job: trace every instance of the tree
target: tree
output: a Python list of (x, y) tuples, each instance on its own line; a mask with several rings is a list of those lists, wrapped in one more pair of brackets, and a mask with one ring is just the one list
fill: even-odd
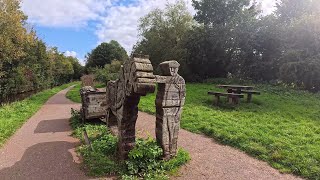
[(128, 59), (128, 57), (127, 53), (123, 47), (116, 41), (113, 40), (108, 43), (101, 43), (99, 46), (92, 50), (92, 52), (87, 55), (87, 59), (86, 68), (92, 67), (96, 67), (103, 68), (106, 64), (110, 64), (113, 60), (118, 60), (123, 61), (127, 59)]
[(193, 0), (193, 5), (196, 11), (195, 19), (202, 25), (194, 30), (188, 37), (190, 39), (186, 41), (186, 46), (188, 53), (187, 61), (191, 68), (191, 73), (195, 76), (197, 80), (215, 77), (225, 77), (230, 72), (238, 75), (242, 75), (241, 68), (244, 64), (243, 59), (252, 59), (255, 55), (254, 53), (253, 40), (256, 33), (256, 27), (258, 12), (255, 4), (250, 6), (250, 0), (201, 0), (199, 1)]
[(59, 52), (57, 48), (48, 49), (45, 43), (37, 37), (36, 32), (31, 28), (26, 28), (29, 26), (26, 22), (27, 18), (20, 9), (20, 0), (0, 0), (0, 104), (10, 97), (16, 97), (16, 95), (21, 93), (41, 90), (55, 85), (59, 85), (68, 82), (73, 78), (78, 66), (75, 61), (68, 58)]
[(320, 89), (319, 79), (320, 59), (320, 22), (319, 18), (320, 14), (320, 2), (315, 0), (307, 0), (303, 1), (295, 0), (287, 1), (289, 0), (282, 0), (282, 2), (278, 4), (278, 8), (275, 14), (278, 20), (274, 22), (279, 26), (281, 26), (282, 54), (280, 58), (280, 66), (279, 68), (280, 74), (279, 78), (287, 83), (293, 83), (301, 87), (314, 91), (319, 91)]
[(141, 19), (139, 24), (140, 40), (135, 47), (134, 52), (138, 53), (142, 53), (150, 55), (150, 59), (153, 65), (156, 66), (163, 61), (173, 59), (178, 61), (182, 65), (181, 72), (182, 74), (186, 74), (187, 69), (185, 59), (186, 55), (186, 51), (183, 47), (184, 39), (186, 34), (192, 27), (195, 23), (193, 20), (191, 15), (188, 11), (186, 5), (184, 1), (177, 1), (177, 4), (167, 4), (165, 10), (156, 9), (152, 11)]
[(71, 57), (67, 57), (67, 58), (72, 64), (74, 72), (73, 75), (73, 80), (80, 80), (80, 79), (84, 73), (84, 67), (80, 64), (78, 59), (70, 56)]

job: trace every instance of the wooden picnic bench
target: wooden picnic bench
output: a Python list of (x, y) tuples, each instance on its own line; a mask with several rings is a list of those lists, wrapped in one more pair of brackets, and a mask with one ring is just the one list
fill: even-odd
[(226, 88), (228, 93), (243, 94), (247, 94), (247, 101), (249, 104), (252, 100), (252, 96), (253, 94), (258, 95), (262, 94), (258, 91), (253, 90), (254, 88), (253, 86), (249, 86), (235, 85), (218, 85), (218, 87), (222, 88)]
[(208, 92), (208, 95), (214, 95), (216, 99), (217, 100), (213, 102), (217, 104), (215, 105), (219, 105), (220, 101), (220, 96), (224, 96), (228, 98), (228, 102), (231, 104), (237, 104), (239, 103), (239, 99), (242, 98), (244, 98), (244, 95), (242, 94), (229, 93), (213, 92)]
[(247, 101), (249, 104), (252, 100), (252, 95), (260, 95), (262, 94), (258, 91), (250, 90), (241, 90), (231, 89), (233, 90), (228, 90), (228, 93), (232, 93), (243, 94), (247, 94)]

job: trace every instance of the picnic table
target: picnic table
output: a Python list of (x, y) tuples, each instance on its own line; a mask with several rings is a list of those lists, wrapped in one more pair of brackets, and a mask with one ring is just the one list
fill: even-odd
[(238, 104), (240, 98), (244, 98), (244, 94), (247, 94), (247, 102), (251, 102), (253, 94), (260, 95), (260, 92), (256, 91), (254, 91), (254, 86), (233, 85), (219, 85), (216, 87), (228, 89), (227, 90), (227, 93), (219, 92), (208, 92), (208, 95), (214, 95), (216, 98), (216, 104), (218, 105), (220, 100), (220, 96), (225, 96), (227, 97), (230, 104)]
[(250, 103), (252, 99), (252, 96), (253, 94), (260, 95), (260, 92), (256, 91), (254, 91), (255, 86), (251, 86), (235, 85), (219, 85), (216, 87), (228, 89), (227, 90), (228, 93), (243, 94), (247, 94), (247, 102)]

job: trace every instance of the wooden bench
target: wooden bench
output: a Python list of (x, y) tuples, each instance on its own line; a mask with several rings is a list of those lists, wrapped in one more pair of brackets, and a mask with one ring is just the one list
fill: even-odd
[(216, 102), (216, 105), (219, 105), (220, 101), (220, 96), (224, 96), (228, 98), (228, 102), (231, 104), (237, 104), (239, 103), (239, 99), (242, 98), (244, 98), (244, 95), (242, 94), (229, 93), (213, 92), (208, 92), (208, 95), (214, 95), (216, 99), (217, 100), (213, 102)]
[(243, 94), (247, 94), (247, 102), (250, 103), (252, 99), (252, 95), (254, 94), (256, 95), (260, 95), (262, 94), (258, 91), (250, 90), (244, 90), (232, 89), (228, 89), (228, 93), (232, 93)]

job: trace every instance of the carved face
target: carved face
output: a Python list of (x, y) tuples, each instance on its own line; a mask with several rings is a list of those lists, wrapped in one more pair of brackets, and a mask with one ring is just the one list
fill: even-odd
[(174, 76), (178, 74), (178, 68), (172, 67), (170, 67), (170, 73), (173, 77)]

